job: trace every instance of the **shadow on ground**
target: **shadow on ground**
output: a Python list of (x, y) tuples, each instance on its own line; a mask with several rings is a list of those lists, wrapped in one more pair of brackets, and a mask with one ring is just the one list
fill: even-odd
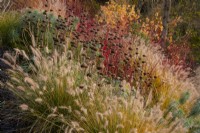
[[(17, 104), (18, 101), (12, 93), (12, 92), (7, 89), (6, 86), (0, 84), (0, 133), (22, 133), (22, 130), (25, 124), (22, 123), (21, 118), (22, 118), (19, 110), (16, 104)], [(5, 83), (9, 78), (7, 74), (5, 73), (6, 69), (10, 68), (9, 66), (4, 63), (4, 62), (0, 60), (0, 82)], [(0, 58), (2, 58), (3, 52), (6, 50), (4, 49), (0, 49)]]

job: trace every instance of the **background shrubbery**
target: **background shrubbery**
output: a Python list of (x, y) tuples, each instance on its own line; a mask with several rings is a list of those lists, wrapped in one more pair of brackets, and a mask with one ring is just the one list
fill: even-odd
[[(184, 46), (174, 45), (178, 42), (169, 39), (169, 45), (164, 56), (161, 45), (161, 33), (163, 29), (161, 19), (158, 13), (151, 18), (144, 18), (128, 2), (116, 1), (112, 1), (100, 7), (97, 15), (89, 13), (95, 8), (91, 6), (86, 7), (89, 12), (82, 9), (87, 2), (76, 1), (49, 3), (41, 0), (39, 5), (33, 1), (18, 1), (22, 4), (15, 3), (12, 8), (15, 9), (20, 9), (21, 13), (11, 12), (6, 12), (1, 14), (0, 18), (4, 18), (0, 22), (0, 38), (2, 46), (8, 46), (15, 48), (13, 53), (5, 52), (3, 62), (12, 67), (7, 72), (10, 76), (10, 80), (2, 84), (7, 86), (15, 95), (18, 99), (17, 106), (22, 110), (21, 114), (25, 122), (28, 122), (27, 130), (31, 132), (124, 132), (182, 132), (198, 132), (200, 119), (199, 100), (199, 95), (191, 82), (188, 78), (189, 73), (184, 68), (188, 66), (187, 58), (191, 48)], [(28, 5), (33, 7), (21, 10), (21, 9)]]

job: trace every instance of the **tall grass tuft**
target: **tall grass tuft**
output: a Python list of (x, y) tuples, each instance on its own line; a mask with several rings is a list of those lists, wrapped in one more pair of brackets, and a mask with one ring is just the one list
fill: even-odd
[(13, 47), (15, 46), (15, 42), (18, 41), (19, 41), (19, 31), (20, 23), (19, 19), (21, 17), (19, 17), (20, 15), (16, 12), (13, 11), (11, 12), (0, 13), (0, 46), (5, 46), (5, 47), (9, 46)]

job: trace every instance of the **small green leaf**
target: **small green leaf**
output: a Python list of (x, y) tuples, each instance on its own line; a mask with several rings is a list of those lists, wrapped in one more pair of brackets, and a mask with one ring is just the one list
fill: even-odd
[(179, 101), (180, 104), (184, 104), (189, 98), (190, 96), (189, 92), (185, 92), (184, 95), (183, 93)]

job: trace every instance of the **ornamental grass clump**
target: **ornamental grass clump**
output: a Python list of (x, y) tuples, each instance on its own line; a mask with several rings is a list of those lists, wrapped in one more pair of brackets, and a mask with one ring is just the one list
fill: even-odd
[(0, 13), (0, 46), (9, 47), (14, 47), (17, 40), (18, 42), (19, 40), (20, 35), (19, 32), (20, 22), (19, 17), (20, 19), (20, 14), (16, 12), (13, 11), (11, 12)]
[(200, 97), (199, 96), (198, 92), (194, 86), (188, 78), (189, 73), (180, 67), (174, 65), (170, 65), (168, 62), (167, 58), (163, 55), (159, 49), (154, 46), (146, 46), (146, 44), (144, 40), (140, 38), (138, 38), (133, 41), (134, 45), (130, 45), (131, 49), (126, 53), (128, 57), (129, 65), (128, 69), (126, 69), (126, 76), (124, 76), (125, 80), (129, 82), (131, 85), (137, 87), (135, 88), (141, 90), (141, 94), (145, 96), (146, 97), (152, 90), (153, 98), (155, 103), (161, 100), (163, 104), (163, 107), (168, 107), (169, 103), (176, 99), (176, 100), (180, 98), (180, 97), (184, 92), (188, 92), (191, 94), (190, 99), (186, 106), (182, 107), (186, 112), (191, 109), (190, 108), (190, 103), (194, 102), (196, 98)]
[[(90, 133), (97, 132), (134, 132), (138, 133), (151, 132), (170, 132), (168, 133), (185, 132), (189, 130), (183, 126), (185, 122), (183, 119), (172, 119), (175, 117), (166, 109), (162, 109), (161, 102), (152, 106), (151, 101), (153, 100), (152, 93), (148, 94), (148, 98), (144, 98), (139, 91), (130, 86), (129, 82), (123, 81), (121, 88), (117, 87), (118, 83), (112, 80), (110, 84), (107, 84), (107, 79), (98, 75), (95, 68), (89, 65), (86, 67), (82, 67), (82, 65), (74, 59), (73, 53), (68, 48), (63, 52), (55, 50), (49, 53), (48, 47), (44, 50), (31, 47), (32, 53), (33, 53), (31, 57), (27, 56), (23, 51), (16, 49), (17, 54), (13, 56), (8, 53), (4, 56), (8, 60), (0, 59), (12, 67), (8, 72), (11, 78), (6, 84), (13, 93), (19, 98), (19, 102), (18, 106), (25, 115), (25, 120), (32, 123), (28, 129), (31, 132), (86, 132)], [(26, 72), (28, 71), (11, 60), (15, 60), (18, 55), (22, 55), (28, 61), (28, 68), (33, 71)]]
[[(80, 111), (80, 103), (87, 103), (90, 97), (93, 98), (94, 92), (93, 94), (94, 89), (101, 91), (96, 88), (95, 84), (90, 77), (86, 76), (89, 71), (89, 67), (86, 71), (82, 71), (81, 65), (78, 63), (73, 61), (69, 58), (71, 55), (70, 51), (65, 52), (67, 53), (59, 54), (56, 50), (52, 53), (42, 54), (39, 49), (35, 49), (31, 47), (33, 54), (32, 60), (29, 58), (25, 58), (31, 62), (28, 67), (31, 71), (28, 73), (19, 66), (11, 62), (13, 69), (8, 72), (11, 77), (11, 82), (7, 84), (13, 92), (21, 99), (22, 103), (23, 104), (19, 105), (21, 109), (30, 113), (30, 118), (35, 119), (33, 126), (34, 130), (42, 132), (49, 131), (62, 131), (69, 126), (71, 121), (75, 120), (74, 117), (78, 114), (72, 114), (79, 111)], [(17, 54), (22, 55), (21, 51), (17, 50)], [(95, 79), (95, 73), (91, 76)], [(97, 83), (102, 83), (99, 79)], [(6, 56), (12, 57), (7, 54)]]

